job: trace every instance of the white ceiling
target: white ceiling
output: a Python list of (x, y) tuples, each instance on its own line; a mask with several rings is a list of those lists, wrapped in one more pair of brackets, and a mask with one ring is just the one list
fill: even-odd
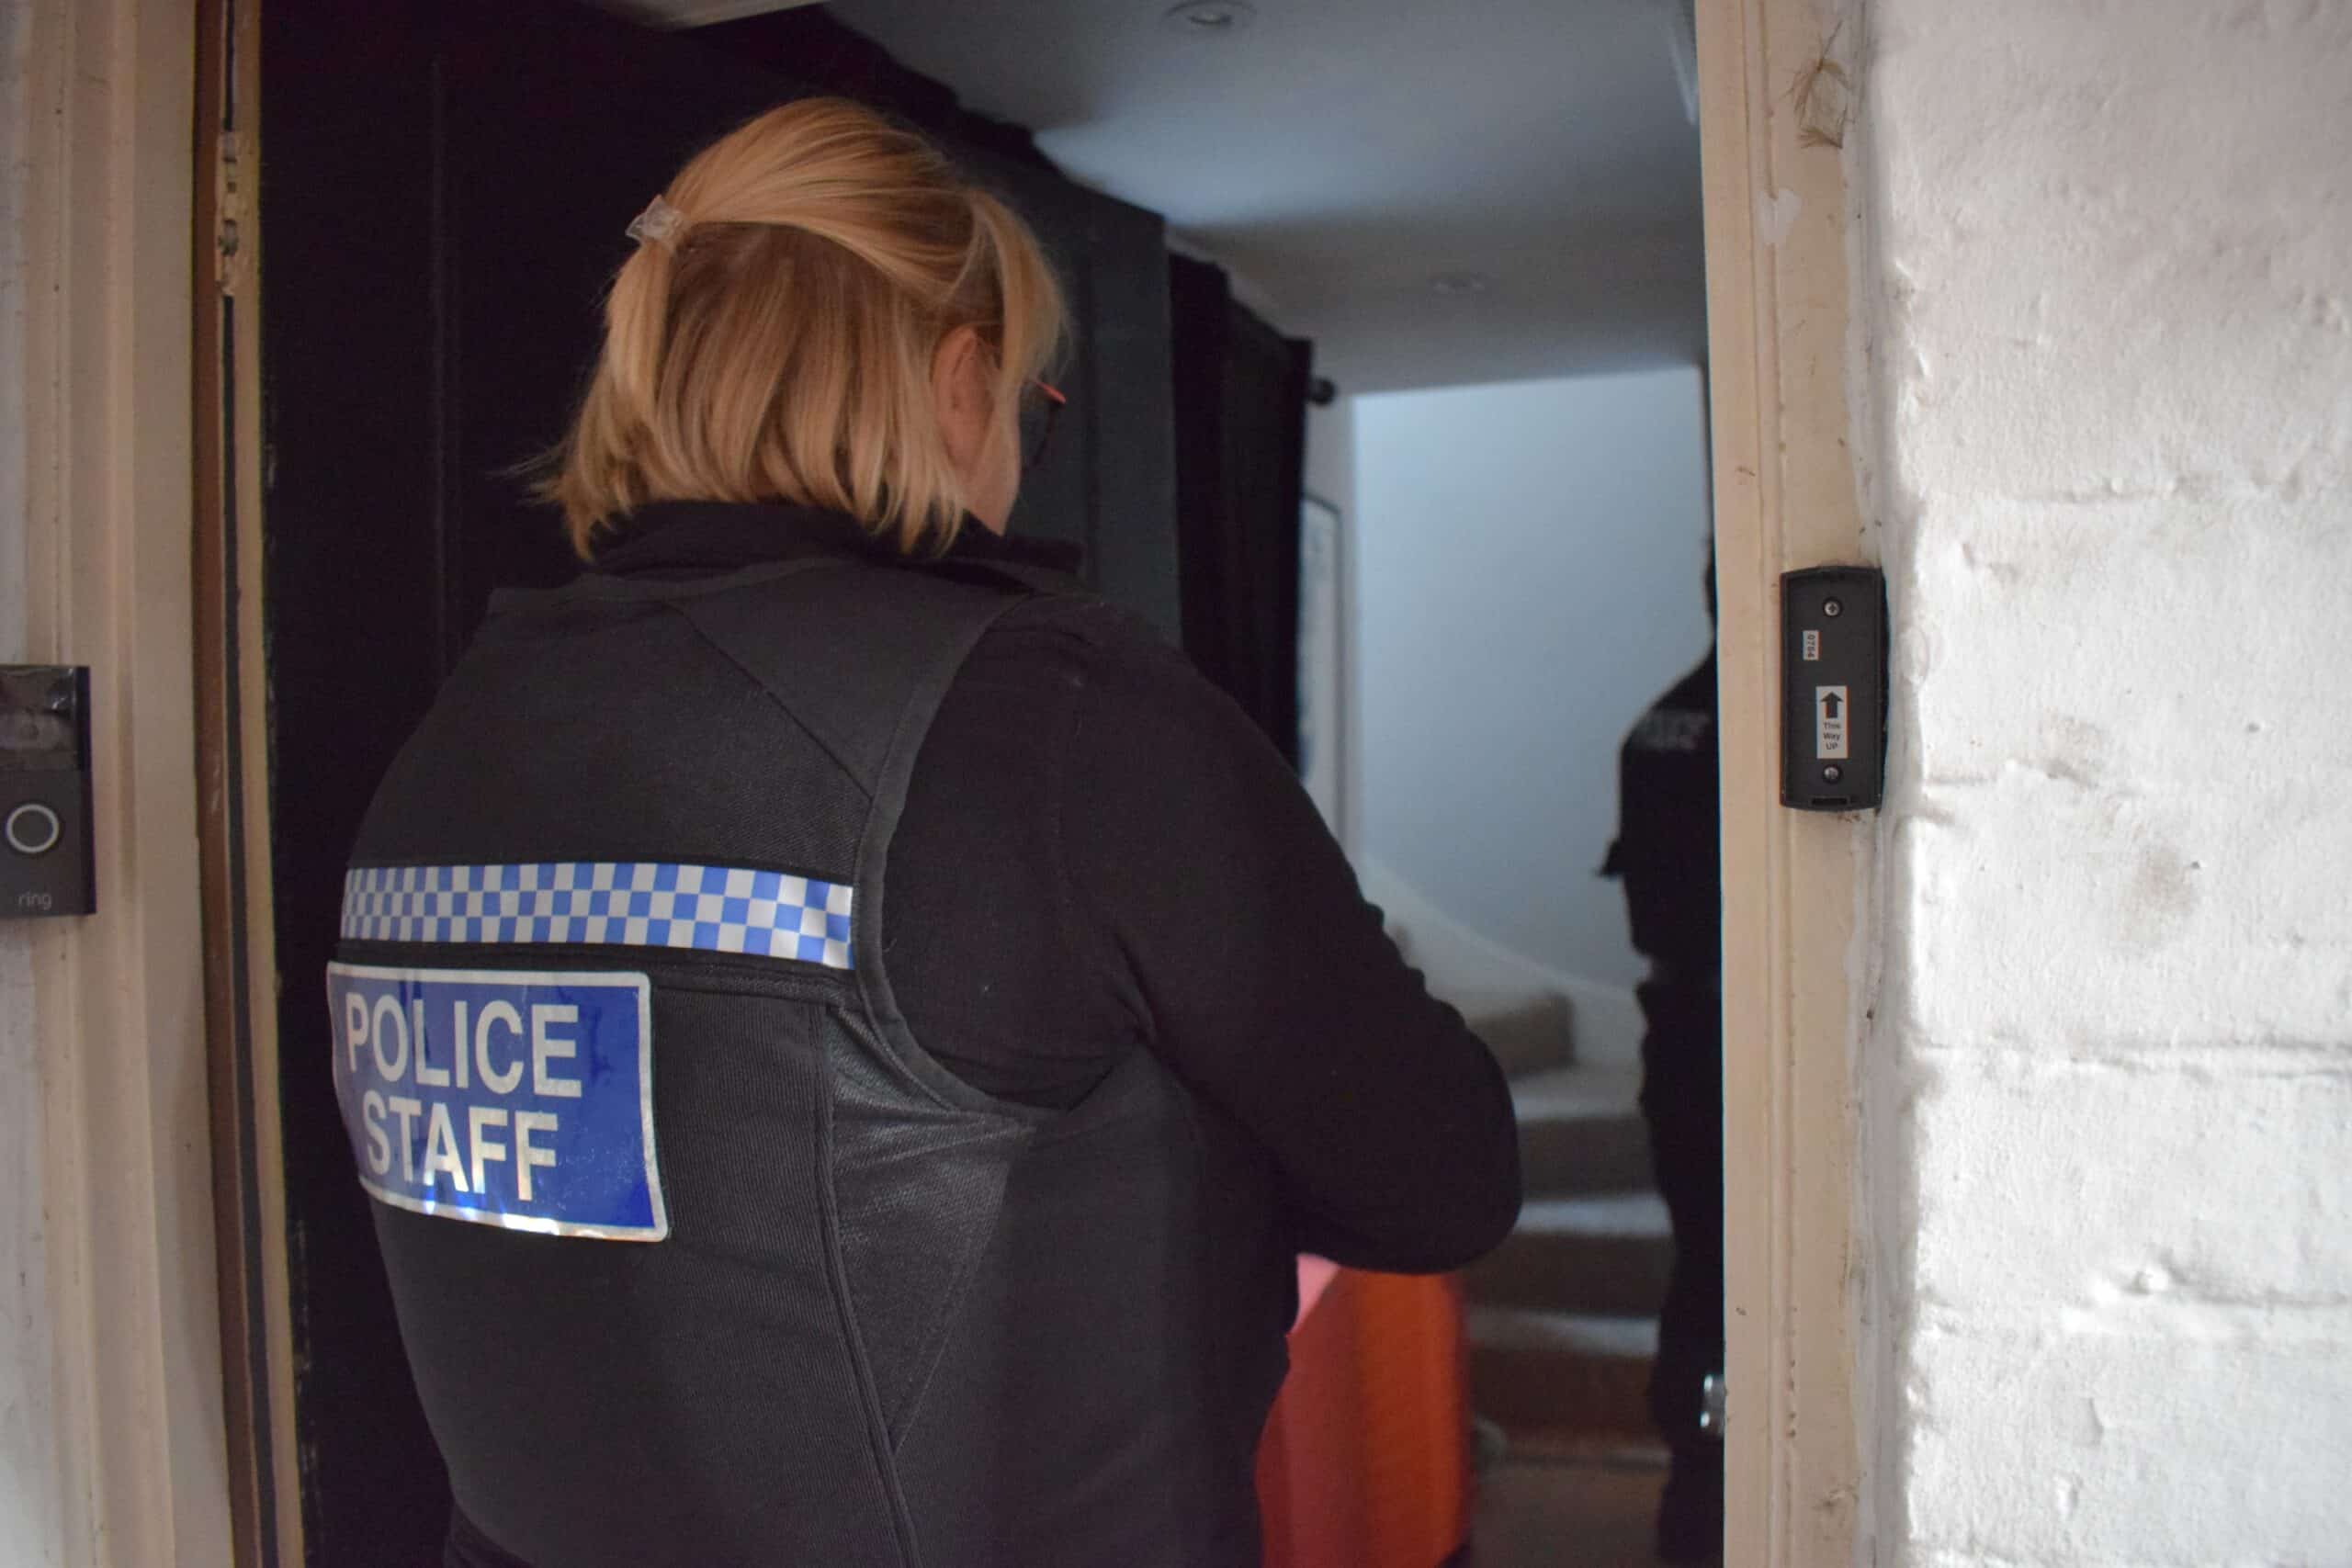
[[(1679, 0), (1254, 0), (1255, 20), (1232, 35), (1190, 36), (1162, 21), (1170, 0), (835, 0), (830, 11), (912, 68), (949, 84), (973, 108), (1033, 129), (1042, 150), (1074, 177), (1166, 215), (1179, 243), (1231, 266), (1249, 298), (1284, 330), (1317, 340), (1319, 367), (1350, 392), (1494, 380), (1699, 359), (1704, 347), (1698, 142), (1678, 81), (1673, 42)], [(1447, 298), (1429, 287), (1434, 275), (1467, 272), (1492, 279), (1485, 291)], [(684, 13), (712, 0), (655, 0)]]

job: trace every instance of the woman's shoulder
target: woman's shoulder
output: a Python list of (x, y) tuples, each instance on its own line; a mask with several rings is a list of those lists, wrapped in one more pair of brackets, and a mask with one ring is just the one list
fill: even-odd
[(1040, 593), (1023, 600), (992, 624), (975, 650), (974, 660), (989, 664), (1009, 664), (1052, 675), (1057, 684), (1080, 684), (1127, 690), (1165, 687), (1181, 694), (1201, 680), (1188, 660), (1158, 628), (1137, 614), (1089, 592)]
[(986, 750), (1001, 764), (1009, 751), (1027, 751), (1038, 766), (1066, 756), (1072, 742), (1101, 731), (1106, 711), (1151, 727), (1163, 727), (1168, 714), (1184, 703), (1188, 683), (1198, 680), (1188, 662), (1143, 618), (1088, 592), (1028, 593), (991, 621), (959, 667), (934, 723), (963, 736), (988, 735), (985, 744), (933, 748), (934, 751)]
[(1209, 680), (1152, 624), (1131, 611), (1087, 594), (1046, 594), (1028, 599), (1001, 616), (984, 635), (959, 673), (944, 716), (993, 728), (1001, 746), (1034, 747), (1040, 757), (1056, 758), (1086, 790), (1114, 797), (1182, 780), (1253, 781), (1289, 777), (1272, 745), (1231, 698)]
[(1232, 697), (1206, 676), (1151, 623), (1133, 612), (1088, 594), (1042, 595), (1012, 610), (984, 637), (970, 668), (977, 683), (1040, 695), (1049, 686), (1057, 692), (1069, 761), (1095, 787), (1115, 795), (1139, 776), (1156, 790), (1170, 780), (1215, 780), (1220, 787), (1283, 787), (1295, 779), (1269, 739)]

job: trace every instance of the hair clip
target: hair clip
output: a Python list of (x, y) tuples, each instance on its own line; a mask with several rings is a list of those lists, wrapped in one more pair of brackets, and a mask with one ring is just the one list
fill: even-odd
[(630, 222), (626, 231), (628, 237), (640, 243), (650, 241), (667, 244), (686, 223), (685, 215), (658, 194), (641, 213)]

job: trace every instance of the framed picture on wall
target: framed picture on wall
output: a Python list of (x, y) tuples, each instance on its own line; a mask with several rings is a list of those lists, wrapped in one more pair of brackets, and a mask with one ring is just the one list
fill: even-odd
[(1336, 506), (1311, 494), (1303, 498), (1301, 513), (1298, 664), (1299, 764), (1306, 788), (1335, 834), (1340, 832), (1347, 773), (1346, 669), (1347, 638), (1342, 517)]

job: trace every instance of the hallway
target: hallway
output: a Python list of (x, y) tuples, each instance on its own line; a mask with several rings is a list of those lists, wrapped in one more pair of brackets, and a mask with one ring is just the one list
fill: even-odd
[(1465, 1273), (1474, 1408), (1522, 1441), (1532, 1434), (1566, 1435), (1582, 1443), (1648, 1442), (1650, 1431), (1645, 1392), (1671, 1254), (1667, 1213), (1653, 1186), (1645, 1133), (1634, 1102), (1639, 1071), (1612, 1064), (1575, 1065), (1571, 1062), (1514, 1076), (1511, 1086), (1519, 1114), (1525, 1201), (1519, 1226), (1503, 1247)]
[(1670, 1254), (1665, 1209), (1652, 1184), (1645, 1132), (1634, 1102), (1639, 1071), (1627, 1064), (1577, 1064), (1566, 1037), (1542, 1047), (1517, 1041), (1505, 1052), (1518, 1109), (1526, 1202), (1519, 1227), (1503, 1247), (1464, 1274), (1474, 1409), (1508, 1433), (1508, 1450), (1479, 1479), (1471, 1541), (1456, 1568), (1638, 1568), (1654, 1563), (1653, 1523), (1667, 1472), (1665, 1452), (1653, 1437), (1644, 1394)]
[(1642, 1568), (1656, 1562), (1652, 1550), (1653, 1519), (1667, 1472), (1663, 1450), (1514, 1442), (1513, 1450), (1481, 1480), (1470, 1547), (1457, 1561), (1457, 1568)]

